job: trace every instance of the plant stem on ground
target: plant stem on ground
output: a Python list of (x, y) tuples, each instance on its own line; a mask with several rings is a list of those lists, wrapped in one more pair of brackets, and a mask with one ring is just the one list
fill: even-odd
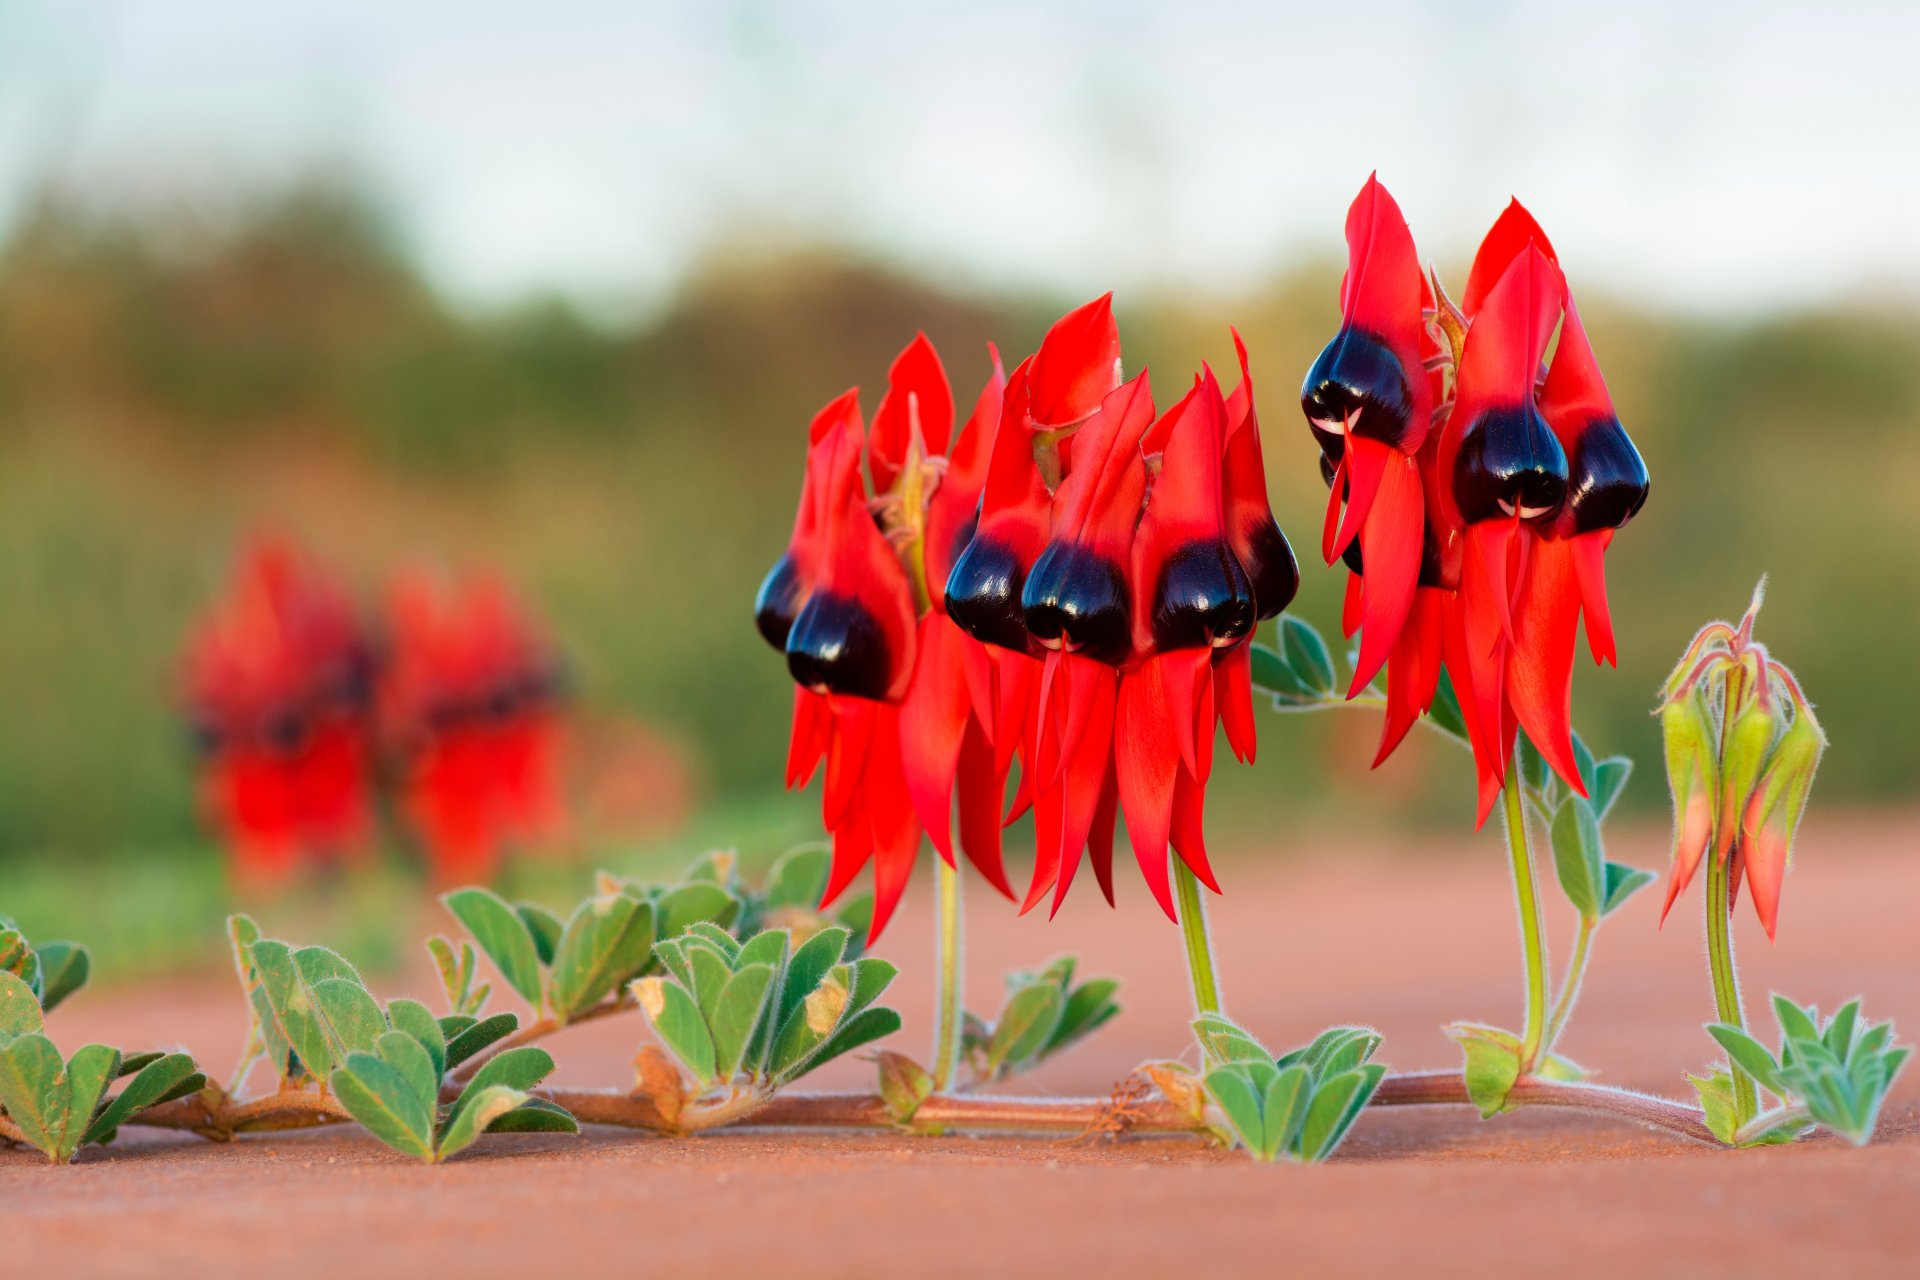
[(1194, 1003), (1199, 1013), (1221, 1013), (1221, 1003), (1204, 906), (1197, 878), (1178, 856), (1171, 859), (1178, 909)]
[(1509, 762), (1507, 778), (1503, 790), (1506, 832), (1521, 928), (1526, 976), (1526, 1013), (1520, 1053), (1520, 1073), (1526, 1075), (1537, 1063), (1542, 1053), (1548, 1004), (1546, 952), (1538, 893), (1528, 839), (1523, 794), (1522, 768), (1518, 754)]
[(961, 877), (956, 865), (935, 857), (937, 978), (936, 1024), (931, 1073), (936, 1094), (947, 1092), (957, 1075), (961, 1053), (964, 1010), (961, 935), (962, 896)]
[(1568, 968), (1548, 1019), (1542, 1045), (1542, 1054), (1551, 1054), (1577, 1000), (1591, 952), (1591, 942), (1598, 923), (1595, 917), (1582, 914)]
[[(1730, 926), (1730, 874), (1734, 853), (1731, 849), (1724, 860), (1709, 850), (1707, 886), (1704, 893), (1708, 958), (1714, 991), (1718, 1021), (1745, 1029), (1745, 1020), (1734, 957)], [(1758, 1108), (1755, 1081), (1730, 1059), (1728, 1063), (1734, 1090), (1736, 1127), (1744, 1127), (1756, 1116)]]

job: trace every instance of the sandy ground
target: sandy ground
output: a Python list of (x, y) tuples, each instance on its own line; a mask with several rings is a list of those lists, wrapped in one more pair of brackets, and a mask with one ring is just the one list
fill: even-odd
[[(597, 1128), (582, 1137), (493, 1138), (443, 1169), (418, 1168), (351, 1130), (243, 1140), (226, 1149), (168, 1134), (139, 1134), (57, 1171), (18, 1151), (0, 1153), (0, 1275), (308, 1276), (626, 1274), (912, 1277), (1233, 1274), (1451, 1274), (1915, 1276), (1920, 1267), (1920, 1070), (1898, 1089), (1875, 1145), (1862, 1151), (1819, 1139), (1789, 1149), (1723, 1153), (1609, 1119), (1537, 1111), (1482, 1123), (1463, 1108), (1373, 1111), (1329, 1167), (1264, 1167), (1181, 1138), (1096, 1142), (736, 1132), (678, 1141)], [(1214, 913), (1228, 1008), (1277, 1046), (1297, 1043), (1332, 1021), (1371, 1021), (1387, 1034), (1382, 1057), (1402, 1070), (1454, 1063), (1438, 1025), (1456, 1017), (1518, 1024), (1516, 945), (1503, 860), (1491, 835), (1478, 845), (1414, 860), (1323, 842), (1284, 862), (1234, 861)], [(1920, 821), (1884, 818), (1811, 827), (1787, 891), (1779, 946), (1769, 948), (1743, 906), (1738, 930), (1750, 995), (1780, 988), (1826, 1006), (1864, 992), (1869, 1014), (1920, 1034)], [(1120, 911), (1107, 911), (1089, 882), (1051, 927), (975, 892), (968, 979), (985, 994), (1003, 971), (1070, 950), (1124, 982), (1122, 1019), (1015, 1090), (1104, 1094), (1134, 1063), (1182, 1049), (1186, 1006), (1177, 934), (1126, 880)], [(1696, 887), (1663, 933), (1654, 930), (1657, 890), (1649, 889), (1601, 934), (1595, 970), (1563, 1048), (1610, 1081), (1685, 1096), (1681, 1073), (1716, 1056), (1699, 1026), (1709, 1012)], [(242, 1030), (240, 1007), (224, 982), (88, 994), (54, 1016), (59, 1041), (183, 1042), (218, 1069), (230, 1062)], [(552, 1042), (566, 1086), (620, 1084), (643, 1032), (634, 1019), (578, 1027)], [(931, 942), (924, 895), (908, 904), (881, 949), (906, 969), (893, 998), (908, 1020), (899, 1049), (924, 1050)], [(856, 1062), (822, 1072), (820, 1087), (859, 1087), (870, 1069)], [(1648, 866), (1664, 855), (1652, 832), (1613, 851)], [(1570, 924), (1558, 910), (1552, 920), (1563, 956)]]

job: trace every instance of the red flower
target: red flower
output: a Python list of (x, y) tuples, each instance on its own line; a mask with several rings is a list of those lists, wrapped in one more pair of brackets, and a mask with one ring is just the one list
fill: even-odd
[[(1422, 279), (1411, 236), (1390, 196), (1371, 178), (1348, 214), (1349, 267), (1342, 291), (1343, 327), (1306, 376), (1301, 397), (1331, 488), (1324, 553), (1345, 556), (1351, 573), (1345, 629), (1362, 637), (1354, 694), (1388, 665), (1388, 708), (1377, 764), (1431, 706), (1443, 667), (1453, 682), (1475, 751), (1483, 822), (1500, 790), (1520, 728), (1573, 790), (1584, 794), (1570, 742), (1570, 682), (1575, 628), (1584, 613), (1595, 660), (1613, 661), (1614, 648), (1604, 586), (1603, 556), (1614, 532), (1636, 514), (1649, 491), (1645, 466), (1617, 418), (1550, 241), (1522, 206), (1512, 202), (1479, 247), (1459, 309)], [(1560, 338), (1543, 380), (1542, 361), (1557, 328)]]
[(957, 798), (961, 849), (995, 888), (1010, 894), (1001, 861), (1000, 808), (1011, 757), (996, 756), (994, 728), (1003, 698), (1015, 712), (1026, 702), (1018, 671), (1006, 674), (946, 616), (944, 600), (927, 585), (943, 581), (969, 535), (988, 469), (988, 447), (998, 420), (1005, 381), (998, 367), (949, 453), (955, 406), (945, 372), (931, 344), (920, 334), (896, 360), (865, 446), (876, 495), (870, 500), (860, 477), (862, 428), (855, 390), (831, 402), (814, 420), (800, 508), (789, 547), (763, 583), (756, 604), (756, 622), (767, 641), (784, 651), (797, 688), (787, 785), (804, 786), (825, 759), (823, 822), (832, 838), (833, 860), (825, 900), (836, 898), (870, 861), (875, 869), (876, 901), (871, 936), (881, 933), (908, 884), (924, 827), (949, 866), (954, 862), (952, 815)]
[(1224, 716), (1235, 752), (1248, 759), (1254, 750), (1250, 674), (1243, 643), (1259, 618), (1275, 616), (1290, 600), (1298, 581), (1292, 554), (1267, 508), (1250, 379), (1227, 402), (1209, 370), (1185, 398), (1157, 422), (1147, 376), (1123, 383), (1109, 296), (1063, 317), (1010, 382), (977, 531), (946, 582), (948, 612), (971, 635), (993, 646), (1002, 666), (1043, 663), (1019, 747), (1023, 768), (1014, 814), (1031, 802), (1036, 822), (1036, 864), (1023, 911), (1051, 894), (1057, 912), (1084, 853), (1110, 902), (1113, 828), (1123, 806), (1136, 857), (1157, 900), (1173, 916), (1167, 859), (1169, 844), (1200, 879), (1215, 888), (1200, 828), (1216, 723)]
[(417, 571), (398, 578), (390, 590), (389, 659), (381, 686), (380, 707), (385, 733), (398, 758), (404, 811), (424, 841), (436, 880), (445, 883), (485, 882), (496, 872), (506, 844), (551, 839), (562, 822), (556, 771), (560, 732), (558, 660), (498, 579), (483, 576), (459, 587)]
[(283, 541), (260, 537), (243, 552), (226, 595), (210, 607), (191, 633), (183, 663), (183, 698), (202, 751), (202, 790), (205, 805), (232, 850), (236, 874), (244, 881), (271, 885), (285, 879), (302, 856), (326, 858), (363, 846), (367, 835), (369, 649), (349, 601), (322, 572)]

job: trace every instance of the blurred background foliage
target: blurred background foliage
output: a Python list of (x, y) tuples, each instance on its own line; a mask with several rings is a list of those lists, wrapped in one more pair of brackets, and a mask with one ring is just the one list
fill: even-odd
[[(567, 653), (583, 718), (643, 727), (680, 779), (659, 823), (613, 821), (582, 833), (592, 845), (748, 831), (770, 843), (808, 834), (815, 798), (778, 796), (790, 697), (785, 668), (749, 625), (752, 592), (787, 537), (811, 411), (850, 383), (863, 384), (870, 412), (892, 355), (921, 327), (937, 342), (964, 404), (986, 376), (989, 339), (1014, 362), (1074, 298), (943, 288), (911, 264), (828, 245), (767, 247), (744, 233), (717, 245), (647, 319), (610, 324), (554, 296), (476, 315), (438, 298), (364, 190), (318, 180), (210, 230), (187, 215), (100, 215), (45, 194), (16, 223), (0, 257), (0, 875), (28, 860), (158, 861), (209, 856), (194, 810), (185, 737), (173, 711), (173, 665), (186, 624), (220, 581), (239, 537), (258, 525), (292, 532), (374, 603), (394, 562), (413, 556), (501, 567), (546, 617)], [(1770, 315), (1653, 315), (1579, 274), (1577, 251), (1569, 264), (1620, 408), (1655, 476), (1649, 509), (1618, 541), (1609, 564), (1622, 668), (1578, 674), (1575, 721), (1595, 747), (1641, 760), (1627, 803), (1646, 814), (1663, 803), (1651, 693), (1698, 624), (1738, 612), (1761, 572), (1774, 579), (1760, 634), (1804, 676), (1835, 745), (1820, 784), (1822, 804), (1894, 802), (1920, 769), (1920, 688), (1907, 657), (1920, 621), (1920, 314), (1877, 304)], [(1330, 260), (1221, 294), (1161, 292), (1117, 299), (1129, 367), (1152, 366), (1169, 401), (1202, 359), (1231, 368), (1230, 322), (1251, 345), (1275, 508), (1306, 563), (1298, 612), (1331, 633), (1341, 581), (1312, 555), (1324, 493), (1295, 400), (1299, 376), (1336, 324), (1337, 261)], [(1375, 717), (1262, 718), (1260, 764), (1219, 770), (1214, 808), (1228, 842), (1313, 822), (1469, 821), (1467, 770), (1435, 742), (1404, 753), (1368, 782)], [(577, 758), (606, 736), (582, 732)], [(1465, 263), (1438, 264), (1457, 283)]]

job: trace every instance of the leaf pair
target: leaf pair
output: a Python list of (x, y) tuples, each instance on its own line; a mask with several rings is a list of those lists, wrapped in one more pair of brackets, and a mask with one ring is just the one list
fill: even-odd
[(74, 943), (57, 941), (34, 946), (10, 919), (0, 916), (0, 971), (20, 978), (32, 992), (43, 1012), (49, 1012), (85, 985), (90, 975), (90, 957), (85, 948)]
[(1277, 649), (1253, 643), (1250, 654), (1252, 682), (1271, 695), (1275, 709), (1282, 711), (1307, 709), (1325, 705), (1338, 699), (1333, 661), (1326, 642), (1310, 624), (1289, 614), (1279, 620)]
[(775, 1091), (827, 1061), (899, 1029), (897, 1012), (874, 1004), (895, 976), (894, 965), (872, 957), (848, 960), (852, 935), (843, 927), (825, 928), (795, 947), (787, 929), (767, 929), (741, 943), (716, 925), (702, 922), (680, 937), (656, 944), (655, 952), (664, 972), (634, 983), (632, 991), (663, 1043), (701, 1091), (743, 1077), (761, 1091)]
[[(1654, 880), (1654, 872), (1606, 860), (1600, 825), (1605, 810), (1583, 797), (1569, 794), (1554, 812), (1550, 828), (1550, 839), (1558, 880), (1567, 899), (1587, 922), (1595, 922), (1613, 913), (1640, 889)], [(1596, 784), (1589, 782), (1589, 791), (1597, 791)], [(1624, 758), (1617, 763), (1631, 767)]]
[(430, 1163), (443, 1161), (468, 1147), (484, 1132), (578, 1132), (577, 1122), (563, 1108), (527, 1093), (554, 1069), (547, 1051), (529, 1045), (506, 1050), (487, 1060), (452, 1102), (443, 1108), (439, 1097), (447, 1070), (458, 1063), (459, 1037), (474, 1028), (464, 1026), (449, 1041), (443, 1023), (417, 1002), (396, 999), (388, 1007), (393, 1029), (377, 1036), (370, 1050), (353, 1050), (329, 1077), (332, 1089), (349, 1114), (372, 1135), (391, 1148)]
[(1303, 1162), (1323, 1161), (1340, 1145), (1386, 1075), (1386, 1066), (1370, 1061), (1381, 1037), (1370, 1029), (1341, 1027), (1326, 1030), (1310, 1044), (1275, 1058), (1249, 1033), (1220, 1014), (1204, 1014), (1192, 1024), (1211, 1065), (1204, 1078), (1206, 1092), (1225, 1119), (1232, 1135), (1257, 1159), (1267, 1162), (1282, 1158)]
[(1008, 998), (991, 1025), (968, 1014), (963, 1034), (963, 1048), (973, 1065), (974, 1074), (983, 1082), (997, 1081), (1036, 1065), (1089, 1035), (1120, 1012), (1113, 998), (1119, 982), (1102, 977), (1074, 985), (1076, 959), (1063, 956), (1038, 973), (1015, 973), (1008, 976)]
[[(1463, 1079), (1470, 1100), (1478, 1109), (1482, 1118), (1487, 1119), (1506, 1110), (1507, 1098), (1521, 1074), (1521, 1037), (1504, 1029), (1480, 1024), (1457, 1022), (1442, 1028), (1462, 1049), (1465, 1059)], [(1542, 1079), (1560, 1081), (1580, 1081), (1591, 1073), (1562, 1055), (1548, 1053), (1533, 1067), (1533, 1074)]]
[[(65, 1061), (43, 1031), (42, 1010), (35, 993), (24, 979), (9, 970), (0, 972), (0, 1106), (25, 1139), (56, 1164), (69, 1163), (81, 1145), (111, 1141), (119, 1127), (145, 1108), (198, 1091), (207, 1083), (187, 1054), (143, 1055), (125, 1060), (119, 1050), (106, 1045), (86, 1044)], [(116, 1096), (108, 1093), (115, 1081), (130, 1074), (131, 1078)]]
[[(1911, 1053), (1911, 1046), (1893, 1047), (1893, 1025), (1864, 1023), (1859, 1016), (1860, 1000), (1849, 1001), (1822, 1025), (1816, 1006), (1801, 1006), (1784, 996), (1774, 995), (1773, 1007), (1782, 1038), (1777, 1056), (1740, 1027), (1712, 1023), (1707, 1030), (1728, 1054), (1730, 1062), (1783, 1102), (1778, 1125), (1766, 1125), (1767, 1115), (1758, 1118), (1745, 1137), (1738, 1137), (1728, 1119), (1714, 1129), (1723, 1141), (1749, 1143), (1776, 1141), (1793, 1136), (1811, 1119), (1860, 1146), (1871, 1140), (1884, 1099)], [(1715, 1117), (1709, 1107), (1710, 1126)]]
[[(603, 875), (599, 892), (579, 903), (566, 920), (534, 904), (511, 905), (485, 888), (471, 887), (450, 892), (442, 899), (512, 988), (536, 1010), (544, 1008), (561, 1024), (574, 1020), (618, 992), (649, 967), (656, 938), (675, 936), (697, 921), (729, 922), (739, 911), (739, 899), (712, 882), (691, 882), (669, 889), (637, 887)], [(449, 941), (437, 937), (429, 942), (453, 1008), (462, 1012), (477, 1012), (486, 996), (484, 987), (476, 997), (472, 988), (472, 952), (463, 944), (458, 954)]]

